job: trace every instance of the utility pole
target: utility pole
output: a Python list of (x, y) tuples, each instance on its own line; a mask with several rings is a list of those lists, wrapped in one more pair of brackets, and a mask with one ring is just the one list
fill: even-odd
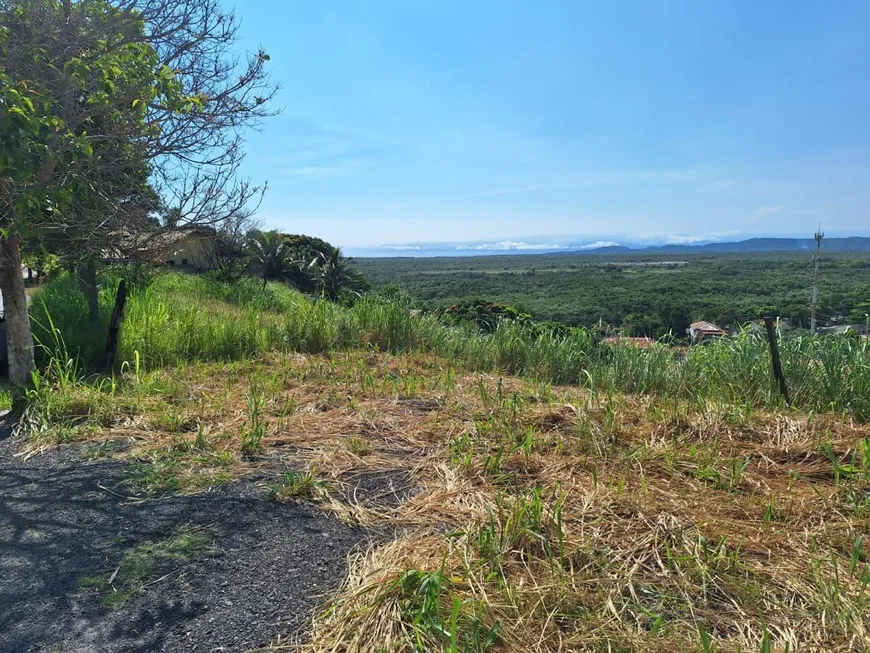
[(814, 235), (816, 246), (814, 257), (814, 271), (812, 297), (811, 310), (811, 320), (810, 329), (811, 335), (815, 335), (817, 330), (817, 321), (816, 316), (818, 300), (818, 281), (819, 273), (820, 251), (821, 243), (824, 237), (824, 235), (820, 227)]

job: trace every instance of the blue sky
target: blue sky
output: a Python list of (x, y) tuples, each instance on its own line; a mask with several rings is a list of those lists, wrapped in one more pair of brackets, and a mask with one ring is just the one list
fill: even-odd
[(320, 236), (347, 247), (432, 241), (545, 242), (569, 238), (619, 242), (736, 239), (746, 235), (810, 235), (820, 220), (829, 235), (870, 234), (870, 2), (527, 2), (373, 1), (287, 2), (283, 0), (248, 0), (237, 5), (244, 46), (252, 50), (261, 43), (271, 55), (273, 78), (282, 85), (277, 102), (283, 112), (250, 137), (244, 173), (271, 186), (259, 215), (267, 226)]

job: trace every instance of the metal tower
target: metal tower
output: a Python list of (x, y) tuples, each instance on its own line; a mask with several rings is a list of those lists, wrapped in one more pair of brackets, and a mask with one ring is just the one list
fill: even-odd
[(819, 229), (814, 235), (816, 246), (814, 257), (814, 271), (812, 295), (811, 310), (811, 318), (810, 329), (811, 335), (816, 335), (817, 325), (816, 315), (818, 300), (818, 281), (819, 273), (820, 251), (821, 243), (824, 237), (824, 234), (819, 225)]

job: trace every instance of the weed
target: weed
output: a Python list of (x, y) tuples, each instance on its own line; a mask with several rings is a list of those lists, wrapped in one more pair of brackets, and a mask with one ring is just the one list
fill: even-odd
[(249, 415), (249, 420), (243, 426), (241, 430), (241, 451), (242, 455), (247, 456), (251, 455), (259, 451), (261, 442), (265, 434), (265, 423), (262, 418), (262, 414), (265, 404), (265, 398), (258, 394), (253, 387), (251, 393), (247, 394), (245, 399)]
[(274, 502), (293, 498), (298, 499), (306, 498), (311, 499), (316, 498), (328, 491), (329, 487), (328, 482), (316, 478), (310, 470), (299, 472), (284, 468), (284, 470), (276, 483), (269, 484), (266, 496), (267, 501)]
[(366, 456), (371, 453), (372, 448), (370, 442), (355, 436), (351, 436), (345, 441), (348, 450), (358, 456)]
[[(484, 653), (492, 648), (498, 640), (500, 625), (497, 621), (487, 628), (473, 613), (469, 613), (467, 604), (457, 597), (449, 601), (451, 584), (444, 575), (443, 570), (432, 572), (413, 569), (407, 571), (395, 581), (394, 588), (400, 592), (400, 604), (404, 619), (408, 621), (414, 633), (414, 650), (421, 652), (430, 650), (432, 642), (447, 653)], [(445, 610), (445, 604), (450, 606), (449, 613)]]

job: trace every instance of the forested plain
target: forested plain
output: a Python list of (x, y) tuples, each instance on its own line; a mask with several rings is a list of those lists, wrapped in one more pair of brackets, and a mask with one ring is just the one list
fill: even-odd
[[(436, 310), (476, 300), (499, 303), (520, 309), (538, 319), (574, 325), (620, 327), (633, 334), (661, 335), (669, 330), (681, 334), (690, 321), (704, 319), (730, 327), (771, 313), (789, 320), (794, 326), (808, 326), (814, 261), (810, 253), (603, 255), (584, 253), (559, 253), (553, 254), (438, 258), (365, 258), (355, 260), (362, 272), (369, 278), (375, 289), (397, 285), (411, 295), (423, 309)], [(822, 324), (863, 323), (870, 312), (870, 253), (834, 253), (821, 257), (819, 318)]]

